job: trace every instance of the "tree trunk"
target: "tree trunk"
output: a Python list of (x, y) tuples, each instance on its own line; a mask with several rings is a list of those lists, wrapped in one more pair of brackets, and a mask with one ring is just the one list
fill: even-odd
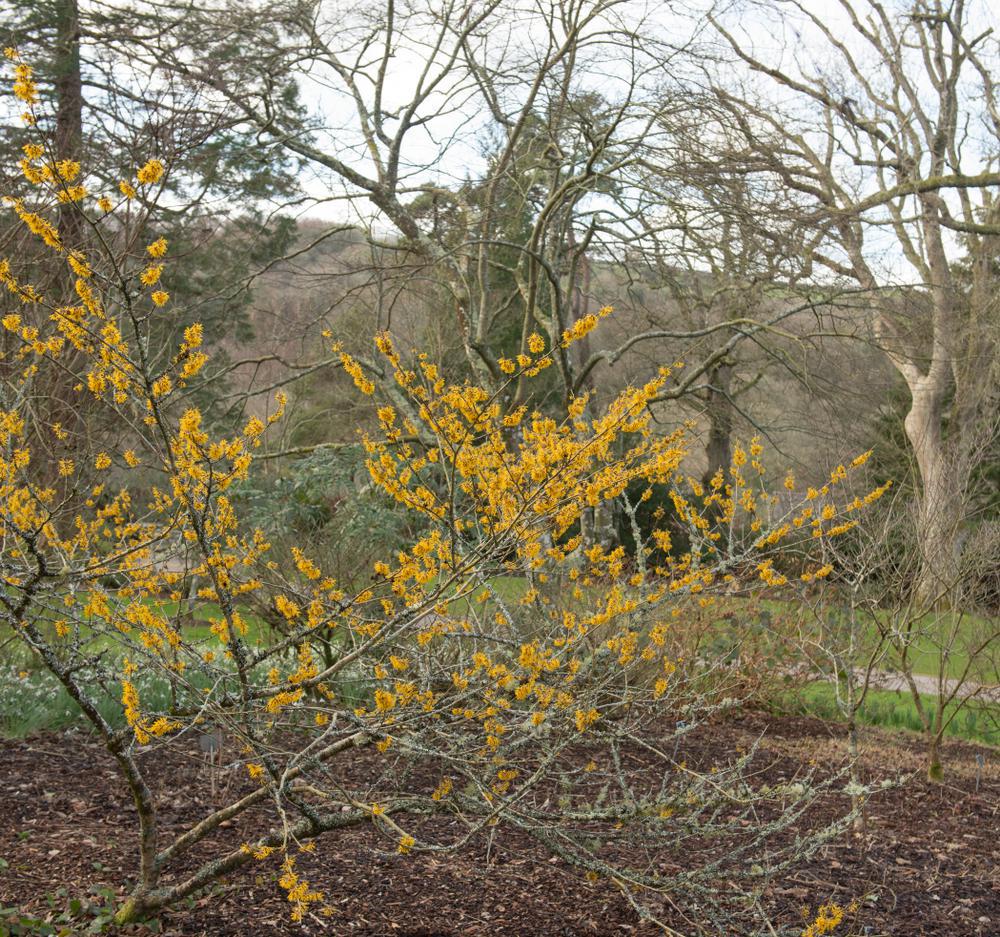
[(940, 744), (940, 735), (934, 733), (930, 739), (928, 750), (928, 761), (927, 776), (929, 781), (939, 782), (943, 781), (944, 775), (943, 767), (940, 758), (939, 750)]
[(709, 386), (706, 397), (706, 416), (709, 422), (709, 432), (705, 449), (706, 457), (706, 467), (702, 483), (708, 485), (719, 468), (724, 472), (729, 468), (732, 459), (731, 442), (733, 423), (733, 407), (730, 399), (733, 367), (729, 360), (724, 360), (710, 371), (708, 375)]
[(942, 433), (943, 388), (938, 381), (928, 379), (911, 388), (912, 404), (905, 420), (906, 434), (913, 449), (919, 470), (921, 487), (918, 506), (917, 531), (919, 555), (919, 567), (915, 587), (916, 600), (929, 607), (944, 607), (952, 604), (958, 584), (958, 534), (962, 515), (961, 490), (946, 454)]
[[(80, 50), (80, 21), (78, 0), (61, 0), (56, 7), (56, 46), (54, 52), (54, 83), (56, 102), (56, 120), (55, 147), (57, 159), (80, 161), (82, 153), (83, 98)], [(82, 220), (77, 205), (70, 202), (59, 205), (58, 228), (62, 242), (72, 249), (80, 245), (82, 230)]]
[(859, 756), (856, 724), (853, 717), (848, 730), (848, 743), (850, 762), (850, 770), (851, 782), (856, 791), (851, 795), (852, 809), (856, 813), (852, 823), (853, 833), (858, 836), (863, 836), (865, 832), (865, 804), (864, 797), (856, 792), (861, 786), (858, 768)]

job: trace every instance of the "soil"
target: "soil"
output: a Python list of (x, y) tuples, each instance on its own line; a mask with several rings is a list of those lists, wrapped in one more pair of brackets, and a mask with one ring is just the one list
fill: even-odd
[[(392, 855), (370, 824), (321, 838), (315, 852), (298, 857), (296, 869), (325, 895), (329, 915), (309, 914), (301, 924), (292, 923), (275, 861), (253, 862), (203, 895), (163, 914), (155, 928), (170, 935), (357, 935), (367, 937), (564, 937), (659, 934), (663, 930), (639, 916), (612, 882), (589, 882), (579, 871), (552, 857), (535, 841), (514, 831), (472, 841), (455, 854)], [(833, 934), (963, 937), (1000, 936), (1000, 751), (960, 742), (946, 742), (942, 752), (947, 774), (944, 784), (926, 782), (920, 738), (865, 728), (862, 740), (862, 770), (867, 781), (906, 779), (871, 800), (863, 835), (845, 834), (772, 884), (753, 908), (720, 930), (689, 904), (663, 900), (656, 917), (679, 934), (799, 934), (806, 913), (829, 901), (856, 906)], [(92, 909), (121, 896), (134, 868), (134, 812), (107, 752), (87, 735), (68, 733), (0, 743), (0, 906), (42, 919), (65, 914), (73, 898), (85, 900), (63, 932), (76, 934), (99, 922)], [(836, 771), (847, 758), (843, 727), (813, 719), (747, 714), (686, 737), (690, 757), (704, 763), (713, 753), (747, 746), (763, 734), (762, 755), (789, 777), (802, 770)], [(194, 753), (167, 752), (154, 754), (164, 833), (180, 830), (212, 806), (208, 764)], [(844, 814), (846, 797), (831, 794), (809, 814), (812, 823)], [(12, 928), (11, 919), (0, 914), (0, 936)], [(154, 928), (137, 924), (126, 932), (142, 936)], [(443, 816), (423, 822), (449, 823)], [(228, 830), (238, 843), (241, 830)]]

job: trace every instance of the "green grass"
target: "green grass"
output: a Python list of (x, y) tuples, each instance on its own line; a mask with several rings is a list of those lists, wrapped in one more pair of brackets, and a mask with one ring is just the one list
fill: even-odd
[[(973, 615), (947, 612), (928, 614), (915, 624), (912, 630), (916, 636), (908, 653), (914, 672), (936, 676), (938, 672), (940, 659), (944, 656), (944, 676), (955, 679), (960, 678), (968, 665), (970, 649), (978, 645), (991, 628), (994, 633), (998, 630), (998, 624)], [(983, 683), (994, 678), (988, 674), (977, 674), (975, 663), (968, 673), (974, 681), (978, 675)], [(994, 642), (992, 650), (995, 659), (1000, 659), (1000, 639)], [(881, 612), (883, 628), (891, 624), (886, 615)], [(878, 633), (874, 624), (871, 629), (873, 637)]]
[[(76, 703), (50, 673), (44, 670), (20, 671), (0, 670), (0, 737), (24, 737), (42, 731), (54, 731), (83, 723), (83, 714)], [(170, 704), (169, 684), (161, 678), (148, 679), (136, 674), (133, 682), (137, 683), (144, 707), (152, 711), (166, 711)], [(94, 692), (91, 697), (100, 713), (110, 725), (117, 728), (124, 725), (123, 707), (117, 694)]]
[[(923, 728), (910, 693), (890, 690), (870, 690), (859, 713), (859, 721), (866, 725), (920, 732)], [(1000, 704), (972, 703), (958, 713), (945, 730), (947, 736), (1000, 747)], [(834, 689), (828, 682), (816, 681), (788, 694), (780, 700), (777, 708), (784, 712), (795, 712), (829, 720), (840, 721), (844, 718), (836, 704)], [(934, 712), (935, 699), (924, 694), (920, 699), (928, 712)]]
[[(13, 635), (9, 627), (0, 626), (0, 737), (21, 737), (41, 731), (59, 730), (85, 721), (78, 705), (29, 648)], [(93, 632), (84, 621), (80, 626), (80, 652), (88, 657), (102, 656), (105, 664), (120, 670), (120, 659), (129, 653), (128, 643), (111, 628)], [(222, 617), (219, 606), (201, 601), (194, 610), (193, 620), (184, 621), (178, 629), (186, 643), (195, 647), (217, 649), (220, 643), (210, 630), (210, 619)], [(160, 675), (139, 673), (132, 679), (139, 689), (144, 709), (151, 712), (167, 712), (171, 703), (170, 683)], [(116, 728), (124, 724), (119, 684), (111, 683), (108, 692), (97, 690), (93, 680), (91, 698), (106, 721)], [(145, 599), (144, 604), (176, 625), (180, 603), (167, 600)], [(266, 638), (267, 624), (242, 609), (248, 627), (247, 640), (252, 644), (262, 643)], [(44, 633), (50, 635), (56, 648), (65, 642), (54, 635), (53, 621), (40, 619), (35, 623)], [(193, 672), (187, 678), (196, 688), (209, 683)]]
[[(222, 614), (218, 605), (210, 602), (199, 602), (193, 611), (192, 619), (182, 623), (179, 629), (185, 642), (197, 646), (217, 640), (211, 631), (210, 620), (222, 618)], [(91, 631), (84, 620), (80, 627), (81, 651), (87, 654), (106, 652), (116, 653), (125, 650), (122, 640), (111, 630)], [(248, 629), (246, 641), (254, 646), (266, 640), (267, 625), (245, 609), (240, 610)], [(172, 600), (147, 599), (139, 600), (156, 613), (176, 624), (180, 603)], [(8, 626), (0, 624), (0, 645), (7, 649), (0, 659), (0, 663), (17, 663), (22, 660), (10, 650), (20, 645)], [(54, 626), (51, 620), (41, 618), (35, 620), (42, 632), (50, 637), (54, 636)], [(59, 645), (59, 639), (54, 638), (54, 643)], [(128, 603), (120, 603), (122, 608)]]
[[(53, 731), (84, 723), (83, 716), (77, 704), (27, 647), (6, 627), (0, 626), (0, 737), (22, 737), (41, 731)], [(210, 631), (210, 621), (221, 617), (219, 606), (209, 602), (198, 602), (191, 619), (184, 621), (178, 628), (186, 644), (207, 649), (218, 649), (218, 640)], [(80, 627), (82, 653), (91, 656), (105, 654), (105, 661), (118, 660), (128, 653), (128, 643), (113, 630), (90, 631), (85, 621)], [(147, 712), (167, 712), (171, 702), (169, 683), (162, 676), (139, 673), (133, 679)], [(347, 706), (365, 704), (370, 690), (369, 681), (351, 672), (344, 672), (339, 676), (333, 689)], [(112, 726), (122, 726), (123, 716), (118, 684), (113, 684), (108, 693), (97, 691), (93, 696), (102, 715)], [(519, 577), (496, 577), (490, 585), (503, 601), (514, 603), (526, 592), (525, 580)], [(252, 646), (270, 641), (269, 625), (242, 608), (242, 615), (248, 626), (247, 640)], [(176, 624), (180, 603), (167, 600), (145, 599), (144, 604)], [(472, 597), (453, 600), (449, 608), (454, 615), (466, 614)], [(62, 641), (54, 636), (53, 621), (38, 620), (37, 624), (44, 632), (52, 634), (57, 647)], [(189, 674), (188, 679), (197, 684), (198, 674)]]
[[(944, 655), (944, 675), (953, 679), (961, 677), (968, 663), (970, 649), (980, 643), (984, 635), (996, 632), (1000, 626), (994, 621), (966, 613), (932, 612), (915, 621), (909, 630), (913, 637), (907, 654), (914, 673), (937, 676), (940, 657)], [(812, 612), (794, 601), (770, 598), (756, 601), (740, 597), (726, 597), (718, 600), (716, 608), (738, 614), (752, 602), (759, 609), (754, 614), (759, 617), (760, 610), (764, 610), (774, 619), (799, 620), (805, 634), (818, 634), (819, 624)], [(1000, 659), (1000, 638), (991, 647), (992, 660), (986, 655), (981, 663), (970, 669), (968, 679), (973, 682), (992, 683), (997, 679), (997, 663)], [(867, 615), (859, 619), (864, 628), (869, 648), (877, 647), (880, 629), (888, 631), (892, 626), (892, 613), (887, 610), (876, 610), (876, 621)], [(889, 670), (900, 670), (900, 661), (896, 651), (889, 646), (879, 668)], [(832, 615), (843, 614), (847, 611), (831, 605), (822, 610), (830, 623)]]
[[(916, 636), (909, 651), (909, 659), (915, 673), (937, 676), (939, 662), (939, 648), (953, 632), (952, 650), (945, 657), (945, 676), (952, 678), (961, 677), (968, 661), (968, 651), (989, 628), (996, 629), (998, 625), (980, 617), (947, 613), (930, 613), (914, 624), (912, 631)], [(764, 612), (773, 620), (798, 618), (807, 632), (817, 627), (812, 613), (795, 601), (771, 598), (754, 600), (736, 596), (726, 596), (717, 598), (720, 631), (732, 632), (733, 620), (723, 620), (723, 615), (735, 613), (737, 625), (741, 611), (753, 605), (755, 620)], [(222, 616), (218, 605), (200, 601), (194, 609), (193, 620), (183, 624), (184, 639), (196, 645), (213, 641), (208, 620)], [(510, 605), (516, 604), (527, 590), (527, 580), (520, 576), (495, 576), (489, 584), (502, 601)], [(267, 639), (267, 625), (243, 609), (243, 616), (249, 625), (248, 643), (257, 644)], [(106, 633), (95, 637), (86, 647), (87, 652), (114, 651), (119, 645), (114, 636)], [(877, 641), (879, 627), (888, 628), (891, 624), (890, 611), (876, 611), (879, 623), (867, 619), (866, 630), (872, 645)], [(172, 620), (177, 616), (179, 603), (167, 600), (146, 599), (144, 603)], [(477, 588), (466, 597), (449, 602), (449, 613), (458, 616), (465, 615), (481, 590)], [(899, 662), (894, 651), (889, 650), (881, 667), (885, 669), (899, 669)], [(973, 669), (968, 678), (978, 682), (993, 682), (997, 673), (978, 673)], [(11, 635), (0, 627), (0, 646)], [(836, 607), (830, 606), (825, 611), (826, 615), (836, 614)], [(1000, 660), (1000, 640), (993, 651)]]
[[(78, 707), (52, 678), (38, 667), (38, 661), (9, 632), (0, 627), (0, 735), (25, 735), (38, 730), (62, 728), (80, 719)], [(700, 646), (711, 654), (713, 628), (718, 629), (719, 647), (728, 647), (746, 628), (772, 628), (779, 643), (790, 618), (808, 626), (808, 611), (792, 601), (773, 599), (751, 601), (740, 597), (722, 597), (714, 608), (719, 618), (710, 626)], [(938, 665), (935, 643), (952, 628), (957, 628), (956, 650), (945, 663), (947, 676), (960, 676), (966, 660), (964, 649), (988, 623), (974, 617), (939, 614), (920, 623), (923, 638), (918, 637), (910, 654), (916, 673), (936, 674)], [(892, 691), (871, 691), (859, 718), (866, 724), (920, 731), (920, 722), (909, 694)], [(971, 708), (959, 714), (947, 731), (950, 735), (1000, 746), (1000, 705), (984, 710)], [(840, 719), (831, 686), (817, 681), (779, 704), (783, 707), (829, 719)], [(217, 639), (211, 634), (209, 620), (221, 616), (217, 604), (198, 602), (192, 619), (180, 626), (185, 641), (195, 646), (216, 647)], [(527, 580), (518, 576), (498, 576), (489, 581), (494, 592), (506, 603), (515, 605), (527, 590)], [(85, 634), (87, 654), (104, 651), (115, 657), (127, 650), (114, 633)], [(165, 710), (170, 702), (167, 682), (157, 677), (140, 694), (151, 710)], [(242, 612), (249, 628), (247, 639), (253, 645), (269, 640), (267, 624), (246, 611)], [(146, 600), (146, 604), (171, 620), (176, 620), (180, 603), (164, 600)], [(481, 590), (477, 588), (469, 596), (450, 601), (449, 612), (456, 616), (466, 615)], [(115, 725), (121, 720), (120, 700), (110, 697), (101, 701), (102, 714)], [(365, 686), (349, 687), (351, 676), (344, 673), (344, 686), (337, 689), (345, 700), (364, 697)], [(897, 665), (889, 654), (882, 666), (890, 670)], [(927, 696), (924, 703), (932, 709), (934, 698)], [(673, 627), (683, 627), (683, 616)], [(878, 633), (872, 622), (870, 634)]]
[[(185, 642), (195, 646), (217, 642), (211, 631), (210, 622), (223, 616), (217, 603), (198, 601), (190, 618), (178, 627)], [(93, 654), (105, 651), (114, 653), (124, 650), (123, 643), (111, 629), (92, 634), (84, 623), (81, 627), (81, 636), (84, 640), (81, 649), (84, 653)], [(526, 579), (518, 576), (498, 576), (490, 581), (491, 587), (502, 601), (514, 605), (527, 591)], [(249, 645), (259, 645), (273, 638), (266, 623), (243, 607), (239, 609), (248, 629), (245, 639)], [(181, 604), (177, 601), (145, 598), (140, 602), (175, 624)], [(26, 663), (27, 659), (12, 654), (12, 650), (18, 643), (8, 626), (0, 625), (0, 648), (7, 647), (0, 659), (0, 663)], [(482, 590), (478, 587), (468, 596), (453, 600), (449, 603), (449, 612), (457, 616), (466, 614), (475, 598)], [(49, 635), (55, 631), (52, 622), (40, 619), (36, 623)], [(121, 602), (120, 607), (128, 603)]]

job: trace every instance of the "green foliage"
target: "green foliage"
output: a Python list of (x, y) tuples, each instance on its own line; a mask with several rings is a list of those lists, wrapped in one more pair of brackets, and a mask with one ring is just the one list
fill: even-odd
[[(30, 663), (22, 665), (33, 669), (0, 669), (0, 737), (16, 738), (29, 736), (42, 731), (60, 730), (83, 723), (83, 715), (79, 707), (66, 690), (47, 670), (35, 669)], [(98, 710), (110, 726), (121, 727), (125, 725), (118, 686), (95, 694)], [(170, 688), (166, 681), (158, 677), (142, 677), (141, 682), (144, 690), (157, 705), (166, 708), (170, 707)], [(101, 685), (101, 673), (92, 671), (84, 674), (89, 684), (96, 689)]]
[[(8, 0), (0, 14), (0, 38), (3, 46), (15, 46), (34, 68), (37, 80), (56, 105), (54, 114), (41, 116), (40, 127), (47, 129), (47, 121), (80, 122), (82, 133), (63, 143), (73, 151), (60, 154), (86, 162), (88, 173), (103, 180), (111, 189), (137, 165), (156, 154), (170, 169), (163, 183), (181, 205), (197, 207), (197, 214), (215, 217), (225, 214), (227, 201), (238, 198), (241, 210), (253, 200), (292, 195), (296, 188), (296, 161), (286, 152), (261, 145), (257, 134), (235, 114), (213, 106), (206, 96), (195, 94), (189, 84), (176, 82), (153, 83), (121, 48), (128, 43), (136, 54), (135, 39), (157, 28), (154, 11), (143, 7), (96, 7), (73, 0)], [(18, 133), (0, 127), (0, 153), (7, 155), (19, 150)], [(284, 92), (290, 112), (301, 113), (295, 83), (285, 82)], [(146, 150), (150, 139), (154, 139), (157, 153)], [(4, 168), (14, 164), (9, 158), (3, 160)], [(79, 94), (70, 90), (79, 81)]]
[[(70, 896), (68, 889), (62, 888), (45, 896), (49, 909), (46, 913), (26, 913), (15, 907), (0, 907), (0, 933), (6, 937), (74, 937), (81, 934), (97, 934), (106, 933), (113, 929), (117, 897), (113, 890), (104, 886), (91, 886), (83, 897)], [(143, 921), (143, 930), (147, 933), (159, 933), (161, 928), (159, 920)], [(94, 862), (95, 870), (100, 871), (100, 863)], [(0, 859), (0, 871), (5, 864)]]
[(394, 551), (419, 534), (422, 523), (410, 512), (403, 512), (383, 493), (373, 488), (369, 483), (360, 446), (349, 446), (342, 448), (323, 448), (290, 462), (277, 474), (256, 476), (233, 489), (242, 513), (250, 523), (263, 529), (278, 550), (298, 546), (323, 562), (324, 567), (334, 572), (341, 584), (359, 584), (359, 576), (369, 576), (373, 559)]
[[(691, 549), (691, 540), (688, 529), (678, 520), (676, 509), (670, 497), (669, 486), (660, 484), (648, 485), (634, 481), (626, 489), (625, 495), (633, 509), (635, 524), (638, 528), (640, 539), (643, 544), (652, 547), (652, 551), (647, 557), (647, 564), (650, 568), (664, 564), (666, 555), (650, 541), (654, 529), (669, 530), (675, 555), (682, 555)], [(627, 555), (634, 558), (636, 554), (636, 542), (632, 519), (623, 507), (615, 511), (614, 519), (616, 534)], [(643, 493), (648, 487), (652, 494), (643, 500)]]
[[(151, 240), (165, 236), (172, 256), (183, 260), (185, 275), (166, 284), (175, 307), (191, 310), (187, 317), (161, 316), (150, 323), (150, 346), (153, 352), (177, 345), (183, 320), (195, 318), (204, 326), (205, 344), (213, 350), (214, 373), (227, 374), (227, 353), (252, 338), (249, 314), (253, 274), (285, 252), (295, 234), (292, 218), (263, 212), (259, 207), (274, 198), (290, 198), (297, 190), (297, 163), (288, 153), (261, 145), (256, 134), (236, 115), (181, 82), (153, 82), (119, 47), (156, 28), (153, 11), (141, 8), (95, 8), (72, 0), (11, 0), (0, 13), (0, 45), (18, 47), (53, 106), (40, 111), (38, 127), (49, 137), (53, 151), (47, 158), (76, 160), (86, 165), (90, 191), (118, 194), (118, 183), (154, 156), (166, 166), (154, 225), (146, 216), (148, 204), (138, 198), (129, 216), (130, 237)], [(13, 240), (21, 269), (51, 294), (66, 289), (47, 280), (45, 254), (5, 215), (0, 224), (0, 238)], [(22, 154), (23, 132), (14, 124), (0, 127), (0, 162), (5, 195), (29, 195), (31, 187), (13, 168)], [(238, 405), (230, 413), (218, 402), (218, 387), (209, 395), (194, 387), (192, 396), (211, 422), (232, 424), (243, 416)], [(62, 237), (75, 248), (97, 247), (90, 227), (71, 213), (58, 219)], [(53, 420), (61, 420), (72, 433), (66, 405), (57, 405)], [(291, 83), (286, 90), (292, 110), (298, 93)], [(67, 394), (58, 389), (51, 395), (56, 403)]]

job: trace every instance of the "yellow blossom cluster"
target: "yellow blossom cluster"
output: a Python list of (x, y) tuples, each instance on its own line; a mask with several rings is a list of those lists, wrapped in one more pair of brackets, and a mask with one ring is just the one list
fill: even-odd
[(309, 889), (308, 883), (299, 876), (294, 867), (295, 861), (294, 857), (286, 856), (282, 868), (282, 874), (279, 879), (279, 886), (285, 890), (288, 902), (292, 905), (291, 914), (291, 919), (296, 922), (301, 922), (310, 905), (323, 900), (323, 893)]
[(161, 736), (180, 728), (180, 723), (161, 716), (152, 722), (144, 721), (140, 711), (139, 697), (135, 687), (131, 682), (125, 679), (122, 683), (122, 703), (126, 720), (133, 731), (137, 742), (141, 744), (148, 744), (152, 737)]
[(802, 937), (822, 937), (833, 932), (840, 924), (844, 917), (844, 909), (835, 903), (831, 903), (820, 907), (814, 921), (807, 926), (802, 932)]

